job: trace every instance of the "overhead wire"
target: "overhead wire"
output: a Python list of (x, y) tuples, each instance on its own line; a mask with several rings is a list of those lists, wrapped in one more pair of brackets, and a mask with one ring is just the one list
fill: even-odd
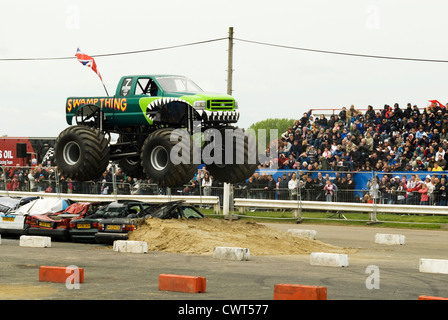
[[(238, 38), (233, 38), (233, 40), (253, 44), (286, 49), (328, 54), (366, 58), (383, 59), (420, 62), (443, 63), (448, 63), (448, 60), (419, 58), (402, 57), (375, 55), (354, 53), (337, 51), (324, 50), (300, 47), (291, 46), (257, 41)], [(173, 49), (210, 43), (225, 40), (229, 40), (229, 37), (221, 37), (223, 38), (218, 38), (183, 44), (157, 48), (120, 52), (100, 54), (89, 55), (94, 58), (127, 55), (159, 51)], [(49, 57), (17, 58), (0, 58), (0, 61), (38, 61), (63, 60), (76, 59), (76, 56), (64, 56), (62, 57)]]
[[(228, 40), (228, 38), (217, 38), (213, 39), (195, 42), (165, 47), (156, 48), (140, 50), (120, 52), (100, 54), (89, 55), (94, 58), (101, 57), (118, 56), (123, 55), (136, 54), (150, 52), (165, 50), (178, 48), (203, 44), (220, 41), (224, 40)], [(25, 58), (0, 58), (0, 61), (38, 61), (59, 60), (63, 60), (76, 59), (76, 55), (72, 56), (57, 57)]]
[(242, 39), (238, 38), (234, 38), (234, 40), (254, 44), (273, 47), (296, 50), (312, 52), (328, 54), (350, 56), (368, 58), (399, 60), (408, 61), (427, 62), (448, 63), (448, 60), (430, 59), (399, 57), (387, 56), (373, 55), (363, 54), (343, 52), (323, 50), (313, 49), (300, 47), (296, 47), (269, 43), (257, 41)]

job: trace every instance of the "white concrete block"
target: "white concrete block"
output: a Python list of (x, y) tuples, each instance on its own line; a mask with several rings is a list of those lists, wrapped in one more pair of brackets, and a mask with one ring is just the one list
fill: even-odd
[(420, 259), (419, 268), (419, 272), (427, 273), (431, 273), (448, 274), (448, 260), (434, 259)]
[(140, 241), (120, 240), (116, 240), (113, 244), (113, 250), (117, 252), (138, 253), (147, 253), (148, 251), (148, 245), (146, 241)]
[(213, 256), (214, 258), (230, 260), (246, 261), (249, 260), (250, 256), (250, 251), (248, 248), (230, 247), (215, 247), (214, 250)]
[(313, 230), (294, 229), (288, 229), (287, 232), (301, 237), (305, 237), (310, 239), (315, 240), (317, 235), (317, 231)]
[(22, 235), (20, 238), (19, 246), (28, 247), (51, 247), (51, 237), (41, 236), (28, 236)]
[(401, 245), (405, 244), (405, 236), (400, 234), (379, 234), (379, 233), (375, 235), (375, 243), (381, 244), (392, 245)]
[(310, 256), (310, 264), (312, 265), (329, 266), (340, 267), (344, 267), (349, 266), (349, 264), (348, 255), (344, 254), (327, 253), (317, 252), (313, 252)]

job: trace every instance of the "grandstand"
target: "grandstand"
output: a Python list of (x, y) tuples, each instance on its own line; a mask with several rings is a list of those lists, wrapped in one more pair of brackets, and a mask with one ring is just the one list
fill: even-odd
[[(284, 176), (289, 182), (292, 172), (298, 172), (298, 187), (306, 188), (308, 175), (313, 179), (307, 187), (317, 190), (325, 185), (325, 179), (335, 181), (336, 177), (350, 175), (355, 183), (357, 191), (378, 188), (383, 196), (383, 202), (394, 198), (396, 202), (398, 190), (405, 190), (405, 202), (409, 198), (423, 199), (421, 190), (429, 189), (431, 204), (446, 205), (446, 176), (448, 168), (448, 107), (435, 100), (430, 100), (429, 106), (423, 109), (409, 103), (402, 109), (398, 103), (386, 105), (381, 109), (374, 109), (371, 105), (364, 109), (358, 109), (353, 105), (348, 108), (336, 109), (312, 109), (291, 124), (287, 131), (282, 133), (278, 146), (278, 158), (273, 157), (261, 164), (257, 173), (249, 182), (251, 188), (265, 189), (270, 180), (267, 176), (272, 175), (278, 189)], [(327, 177), (317, 182), (315, 178), (319, 174)], [(369, 200), (373, 200), (375, 192), (369, 192)], [(366, 193), (358, 192), (359, 199), (363, 198)], [(341, 185), (335, 187), (344, 190), (348, 186)], [(387, 191), (395, 196), (385, 197)], [(371, 182), (378, 179), (377, 187)], [(412, 205), (421, 203), (413, 200)]]

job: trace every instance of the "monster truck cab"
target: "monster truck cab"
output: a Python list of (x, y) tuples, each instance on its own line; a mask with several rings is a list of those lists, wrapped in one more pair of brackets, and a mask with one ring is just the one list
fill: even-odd
[(203, 121), (207, 123), (233, 123), (238, 121), (239, 117), (238, 106), (234, 98), (228, 95), (206, 93), (191, 80), (182, 76), (164, 75), (123, 76), (119, 81), (114, 97), (85, 97), (67, 98), (66, 111), (67, 124), (72, 125), (74, 115), (78, 118), (77, 122), (85, 122), (94, 116), (95, 111), (101, 110), (104, 114), (106, 122), (117, 126), (153, 125), (157, 122), (176, 126), (181, 125), (186, 125), (185, 119), (188, 112), (188, 107), (192, 107), (196, 114), (194, 119)]

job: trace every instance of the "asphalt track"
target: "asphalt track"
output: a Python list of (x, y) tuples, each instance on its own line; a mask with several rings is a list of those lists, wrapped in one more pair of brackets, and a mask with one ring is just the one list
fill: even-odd
[[(318, 240), (334, 245), (359, 249), (354, 253), (349, 255), (349, 267), (310, 266), (310, 255), (280, 256), (251, 256), (250, 261), (235, 261), (215, 259), (209, 255), (174, 254), (159, 252), (149, 252), (145, 254), (117, 253), (110, 246), (53, 241), (51, 248), (34, 248), (20, 247), (17, 239), (2, 237), (0, 248), (0, 298), (19, 300), (174, 300), (180, 301), (229, 300), (273, 300), (274, 284), (294, 284), (326, 286), (328, 300), (417, 300), (420, 295), (448, 297), (448, 274), (419, 273), (419, 262), (421, 258), (448, 259), (448, 231), (434, 231), (381, 228), (374, 226), (357, 227), (349, 226), (328, 226), (304, 224), (268, 224), (281, 229), (299, 228), (316, 230)], [(84, 269), (84, 280), (79, 289), (68, 289), (65, 284), (38, 282), (39, 266), (69, 266), (74, 265)], [(195, 293), (166, 292), (158, 290), (158, 275), (169, 274), (200, 276), (206, 278), (206, 293)], [(374, 243), (375, 233), (402, 234), (406, 237), (405, 245), (382, 245)], [(368, 288), (366, 282), (371, 274), (368, 270), (368, 266), (376, 266), (379, 273), (377, 288)]]

